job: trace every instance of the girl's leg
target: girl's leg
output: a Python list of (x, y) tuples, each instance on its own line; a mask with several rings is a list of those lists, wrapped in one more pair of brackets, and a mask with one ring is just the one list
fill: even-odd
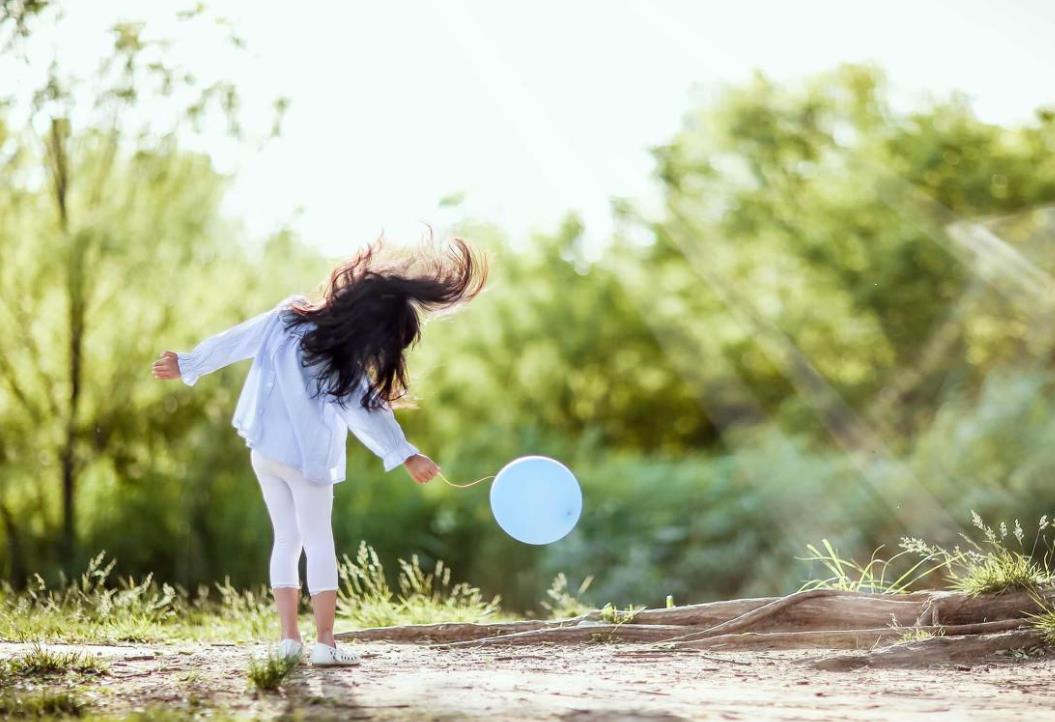
[(300, 587), (272, 587), (272, 591), (280, 621), (281, 629), (281, 639), (290, 639), (300, 642), (301, 638), (298, 625), (298, 615), (300, 596)]
[(322, 485), (307, 481), (297, 473), (297, 477), (289, 479), (295, 507), (298, 526), (300, 530), (307, 559), (307, 582), (315, 617), (318, 641), (329, 646), (334, 646), (333, 630), (335, 617), (338, 574), (331, 519), (333, 496), (333, 485)]
[(316, 626), (316, 640), (330, 647), (336, 647), (333, 631), (335, 621), (336, 605), (336, 590), (320, 591), (311, 596), (312, 605)]
[(295, 511), (294, 499), (289, 486), (271, 462), (254, 451), (251, 455), (252, 466), (258, 478), (274, 531), (274, 540), (270, 562), (270, 581), (281, 625), (281, 638), (301, 641), (298, 626), (298, 613), (300, 590), (298, 566), (302, 547)]

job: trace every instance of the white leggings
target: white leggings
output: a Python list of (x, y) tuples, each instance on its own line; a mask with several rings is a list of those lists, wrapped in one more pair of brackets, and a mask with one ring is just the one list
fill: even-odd
[(307, 586), (311, 596), (323, 591), (337, 590), (338, 584), (337, 564), (331, 522), (333, 487), (329, 484), (318, 484), (306, 480), (299, 471), (251, 450), (251, 463), (259, 481), (274, 530), (274, 541), (270, 562), (270, 582), (272, 588), (300, 588), (298, 569), (302, 548), (307, 558)]

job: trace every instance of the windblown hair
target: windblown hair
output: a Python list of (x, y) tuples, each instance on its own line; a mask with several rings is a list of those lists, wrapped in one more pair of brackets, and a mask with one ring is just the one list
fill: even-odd
[[(300, 341), (304, 366), (317, 366), (317, 395), (326, 395), (343, 404), (358, 401), (364, 408), (373, 409), (395, 404), (407, 394), (408, 380), (405, 351), (419, 340), (425, 315), (449, 312), (473, 299), (483, 289), (487, 275), (486, 260), (465, 239), (453, 238), (446, 249), (436, 249), (429, 236), (415, 253), (390, 254), (380, 239), (332, 271), (320, 302), (293, 304), (286, 328), (303, 330)], [(367, 392), (356, 398), (365, 379)]]

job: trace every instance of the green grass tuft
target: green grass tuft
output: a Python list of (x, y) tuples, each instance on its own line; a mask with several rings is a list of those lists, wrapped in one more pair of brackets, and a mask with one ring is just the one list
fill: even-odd
[(1025, 534), (1017, 519), (1010, 528), (1005, 522), (994, 528), (987, 525), (976, 513), (972, 513), (973, 526), (982, 533), (980, 541), (961, 533), (967, 547), (948, 548), (928, 543), (918, 538), (904, 538), (901, 542), (901, 551), (888, 559), (879, 558), (881, 547), (874, 552), (868, 562), (863, 564), (842, 557), (828, 540), (822, 540), (822, 547), (807, 545), (808, 554), (802, 561), (819, 562), (829, 575), (807, 581), (801, 589), (833, 589), (879, 593), (906, 593), (937, 573), (944, 574), (942, 586), (974, 596), (1019, 591), (1033, 592), (1052, 582), (1053, 576), (1049, 556), (1037, 560), (1038, 546), (1048, 547), (1046, 532), (1051, 526), (1046, 516), (1041, 517), (1032, 547), (1027, 549), (1024, 543)]
[(1031, 626), (1041, 634), (1046, 644), (1051, 646), (1055, 646), (1055, 611), (1049, 609), (1042, 614), (1032, 615), (1030, 622)]
[(374, 627), (441, 622), (475, 622), (495, 619), (499, 612), (499, 597), (486, 601), (478, 588), (465, 583), (451, 583), (451, 569), (439, 560), (431, 573), (426, 573), (421, 567), (416, 554), (409, 562), (399, 559), (400, 570), (397, 578), (398, 594), (390, 588), (382, 565), (374, 549), (364, 543), (360, 544), (354, 561), (346, 556), (340, 566), (342, 582), (338, 595), (338, 611), (340, 618), (350, 621), (359, 627)]
[[(266, 587), (238, 591), (228, 582), (198, 588), (193, 594), (179, 587), (155, 582), (150, 576), (140, 580), (114, 578), (114, 562), (101, 554), (92, 559), (83, 575), (50, 588), (41, 577), (35, 575), (27, 589), (16, 593), (7, 583), (0, 583), (0, 638), (9, 640), (84, 643), (208, 641), (246, 642), (270, 636), (275, 622), (272, 595)], [(399, 563), (396, 592), (390, 588), (383, 568), (372, 548), (362, 543), (354, 562), (346, 557), (340, 569), (339, 615), (358, 626), (387, 626), (412, 623), (479, 621), (502, 619), (498, 596), (487, 601), (477, 587), (452, 581), (450, 568), (439, 561), (430, 573), (423, 570), (417, 557)], [(0, 664), (0, 678), (12, 672)]]
[(0, 717), (12, 719), (35, 719), (54, 716), (79, 716), (87, 709), (87, 704), (73, 693), (66, 690), (40, 690), (36, 691), (6, 691), (0, 695)]
[(23, 677), (71, 673), (101, 675), (109, 670), (109, 663), (101, 658), (74, 651), (66, 652), (49, 649), (38, 644), (23, 654), (7, 661), (7, 670), (10, 674)]
[[(801, 590), (816, 589), (832, 589), (844, 591), (895, 594), (907, 593), (911, 587), (945, 566), (945, 562), (935, 555), (925, 555), (913, 564), (903, 563), (912, 554), (906, 549), (886, 559), (879, 557), (882, 547), (875, 549), (867, 563), (861, 564), (852, 559), (843, 558), (835, 547), (826, 539), (822, 539), (821, 548), (807, 544), (807, 557), (800, 557), (799, 561), (817, 562), (828, 572), (828, 576), (812, 579), (803, 584)], [(901, 567), (906, 567), (903, 571), (897, 572)]]
[(600, 617), (602, 621), (608, 624), (614, 624), (619, 625), (624, 624), (633, 623), (638, 613), (646, 607), (629, 605), (626, 610), (621, 610), (609, 603), (600, 609)]
[(902, 540), (901, 548), (928, 558), (940, 559), (947, 575), (950, 588), (975, 596), (1020, 591), (1034, 592), (1052, 581), (1052, 572), (1048, 555), (1041, 562), (1035, 559), (1039, 544), (1049, 545), (1045, 533), (1051, 526), (1046, 515), (1041, 517), (1032, 547), (1027, 551), (1024, 543), (1025, 533), (1017, 519), (1010, 528), (1003, 521), (995, 528), (988, 526), (977, 513), (972, 512), (972, 525), (981, 532), (982, 540), (976, 540), (965, 534), (961, 534), (968, 547), (949, 549), (912, 538)]
[(38, 574), (25, 591), (16, 593), (6, 584), (0, 586), (0, 638), (25, 641), (40, 640), (72, 642), (118, 642), (195, 641), (208, 640), (249, 641), (268, 635), (274, 624), (271, 595), (265, 587), (246, 591), (235, 589), (228, 583), (199, 587), (193, 595), (181, 588), (155, 582), (149, 575), (143, 580), (113, 579), (114, 561), (107, 561), (103, 553), (89, 561), (88, 569), (78, 578), (67, 580), (56, 588), (49, 588)]
[(247, 675), (250, 682), (256, 689), (264, 691), (272, 691), (278, 689), (283, 682), (299, 664), (300, 660), (294, 657), (269, 654), (260, 658), (255, 657), (251, 659), (247, 671)]
[(895, 643), (900, 644), (910, 643), (934, 638), (937, 636), (943, 636), (944, 634), (941, 630), (936, 634), (929, 630), (905, 628), (905, 630), (898, 638)]
[(582, 601), (581, 596), (586, 593), (593, 580), (593, 576), (587, 576), (573, 594), (570, 590), (566, 575), (562, 572), (557, 574), (546, 594), (550, 601), (543, 600), (540, 604), (551, 619), (563, 619), (579, 616), (594, 609)]

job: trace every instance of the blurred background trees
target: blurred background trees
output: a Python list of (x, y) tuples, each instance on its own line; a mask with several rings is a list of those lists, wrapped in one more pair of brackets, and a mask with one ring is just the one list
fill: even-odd
[[(364, 448), (350, 452), (348, 482), (338, 486), (335, 525), (341, 550), (367, 539), (387, 558), (414, 553), (448, 560), (458, 573), (521, 608), (533, 606), (554, 574), (565, 571), (573, 584), (592, 574), (595, 602), (647, 603), (793, 590), (806, 572), (793, 557), (823, 535), (860, 554), (909, 534), (951, 539), (972, 508), (989, 517), (1032, 519), (1053, 508), (1052, 293), (1055, 264), (1055, 114), (1041, 112), (1025, 127), (1000, 127), (977, 121), (965, 100), (954, 97), (895, 113), (879, 69), (849, 65), (794, 85), (778, 85), (760, 76), (691, 111), (678, 134), (653, 152), (664, 208), (649, 215), (630, 198), (612, 201), (618, 227), (599, 254), (586, 252), (579, 218), (525, 241), (477, 219), (450, 229), (487, 249), (494, 269), (489, 291), (458, 316), (430, 323), (412, 361), (421, 409), (400, 413), (408, 434), (456, 480), (488, 475), (519, 454), (548, 453), (569, 462), (584, 485), (587, 506), (579, 529), (561, 543), (538, 550), (505, 539), (490, 520), (484, 487), (459, 492), (434, 484), (422, 491), (397, 472), (387, 476)], [(195, 124), (219, 117), (245, 143), (236, 87), (185, 76), (132, 24), (117, 27), (108, 64), (77, 79), (55, 67), (40, 88), (15, 88), (0, 109), (0, 568), (11, 583), (79, 568), (100, 548), (117, 558), (120, 570), (190, 585), (229, 576), (236, 584), (259, 583), (265, 575), (271, 533), (243, 445), (228, 423), (246, 368), (230, 367), (191, 389), (153, 382), (148, 365), (163, 348), (182, 348), (321, 280), (331, 262), (285, 231), (253, 244), (221, 212), (226, 179), (185, 140)], [(10, 61), (46, 3), (3, 3), (0, 37)]]

